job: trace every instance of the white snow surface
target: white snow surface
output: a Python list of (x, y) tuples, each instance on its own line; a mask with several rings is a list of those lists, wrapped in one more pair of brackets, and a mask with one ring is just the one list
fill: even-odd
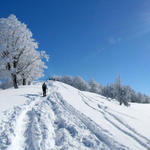
[(93, 93), (80, 91), (68, 85), (55, 81), (48, 81), (48, 92), (46, 97), (42, 97), (41, 84), (43, 83), (38, 83), (28, 86), (23, 86), (18, 89), (14, 89), (0, 90), (0, 150), (150, 150), (150, 131), (149, 127), (150, 123), (150, 104), (142, 104), (130, 103), (130, 107), (120, 106), (118, 102)]

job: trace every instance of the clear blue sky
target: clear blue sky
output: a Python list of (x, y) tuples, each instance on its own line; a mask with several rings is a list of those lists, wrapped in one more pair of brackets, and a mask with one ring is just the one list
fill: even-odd
[(74, 76), (79, 75), (86, 80), (93, 78), (102, 84), (112, 83), (120, 71), (123, 84), (129, 85), (138, 91), (140, 91), (150, 95), (150, 0), (42, 0), (5, 0), (1, 1), (0, 10), (0, 17), (7, 17), (11, 14), (15, 14), (19, 20), (25, 23), (33, 33), (34, 38), (39, 42), (40, 49), (44, 50), (51, 56), (49, 63), (47, 63), (49, 69), (45, 71), (46, 78), (55, 74), (58, 75), (72, 75)]

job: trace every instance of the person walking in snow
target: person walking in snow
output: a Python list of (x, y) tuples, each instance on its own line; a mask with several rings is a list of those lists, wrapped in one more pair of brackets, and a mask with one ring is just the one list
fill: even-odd
[(47, 96), (46, 95), (47, 85), (46, 86), (45, 81), (42, 86), (43, 93), (43, 97)]

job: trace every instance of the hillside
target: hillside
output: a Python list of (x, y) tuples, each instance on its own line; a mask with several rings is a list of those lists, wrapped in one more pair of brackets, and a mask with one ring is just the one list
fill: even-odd
[(109, 100), (102, 96), (93, 93), (80, 91), (68, 85), (58, 82), (49, 81), (48, 86), (48, 92), (47, 97), (42, 97), (41, 86), (41, 82), (30, 86), (21, 87), (18, 89), (9, 89), (0, 91), (0, 150), (72, 150), (146, 150), (150, 150), (150, 132), (149, 128), (150, 118), (150, 104), (134, 104), (132, 103), (130, 107), (120, 106), (117, 101)]

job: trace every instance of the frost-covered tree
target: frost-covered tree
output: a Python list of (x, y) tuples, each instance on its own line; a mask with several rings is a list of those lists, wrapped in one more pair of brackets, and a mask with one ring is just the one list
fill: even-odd
[(89, 89), (89, 85), (79, 76), (77, 76), (73, 78), (73, 86), (78, 89), (84, 91), (88, 91)]
[(72, 86), (73, 84), (73, 77), (71, 76), (65, 76), (61, 77), (61, 80), (62, 82)]
[(108, 97), (113, 99), (117, 97), (116, 94), (117, 96), (116, 92), (117, 94), (116, 89), (114, 84), (107, 85), (109, 84), (105, 85), (107, 86), (103, 86), (102, 91), (102, 95), (108, 98)]
[(120, 106), (122, 104), (121, 91), (121, 83), (120, 74), (119, 74), (115, 81), (114, 85), (115, 87), (115, 91), (116, 97), (115, 95), (116, 99), (120, 102)]
[(59, 81), (65, 83), (74, 87), (80, 90), (84, 91), (88, 91), (89, 90), (89, 86), (88, 83), (87, 83), (79, 76), (74, 77), (70, 76), (55, 76), (57, 75), (53, 76), (49, 79), (52, 80)]
[[(11, 79), (11, 80), (13, 84), (14, 88), (18, 88), (18, 80), (22, 78), (23, 81), (24, 79), (24, 83), (25, 83), (27, 79), (31, 78), (32, 80), (31, 81), (41, 76), (44, 68), (46, 67), (41, 59), (42, 59), (42, 57), (48, 58), (45, 52), (39, 53), (41, 52), (37, 51), (38, 45), (36, 41), (32, 38), (32, 33), (27, 27), (24, 23), (22, 23), (17, 19), (15, 15), (11, 15), (7, 18), (0, 18), (0, 79)], [(44, 55), (46, 56), (41, 56)]]
[(48, 79), (50, 80), (63, 82), (61, 80), (62, 77), (57, 75), (53, 75), (53, 76)]
[[(27, 82), (30, 83), (35, 80), (41, 77), (42, 75), (43, 77), (43, 71), (44, 67), (45, 69), (47, 68), (42, 60), (42, 58), (46, 58), (48, 62), (48, 57), (45, 52), (41, 51), (41, 53), (37, 51), (32, 51), (32, 53), (28, 53), (28, 56), (31, 55), (30, 57), (24, 57), (24, 55), (22, 55), (22, 63), (19, 63), (18, 66), (19, 70), (23, 70), (19, 73), (19, 77), (23, 85), (26, 85)], [(31, 57), (32, 57), (32, 59), (28, 59)]]
[(121, 105), (122, 103), (127, 106), (128, 106), (128, 102), (148, 103), (150, 103), (150, 97), (146, 96), (146, 95), (139, 93), (138, 93), (135, 91), (129, 86), (122, 85), (121, 83), (120, 74), (116, 79), (114, 83), (110, 84), (105, 85), (107, 86), (102, 86), (98, 83), (92, 79), (88, 82), (88, 83), (83, 80), (80, 76), (75, 77), (69, 76), (52, 76), (50, 79), (50, 80), (59, 81), (70, 85), (80, 90), (93, 92), (94, 93), (100, 94), (108, 98), (110, 98), (118, 100), (120, 103)]
[(101, 94), (102, 92), (102, 88), (99, 83), (98, 84), (95, 80), (91, 79), (90, 79), (88, 83), (89, 85), (89, 91), (94, 93)]

